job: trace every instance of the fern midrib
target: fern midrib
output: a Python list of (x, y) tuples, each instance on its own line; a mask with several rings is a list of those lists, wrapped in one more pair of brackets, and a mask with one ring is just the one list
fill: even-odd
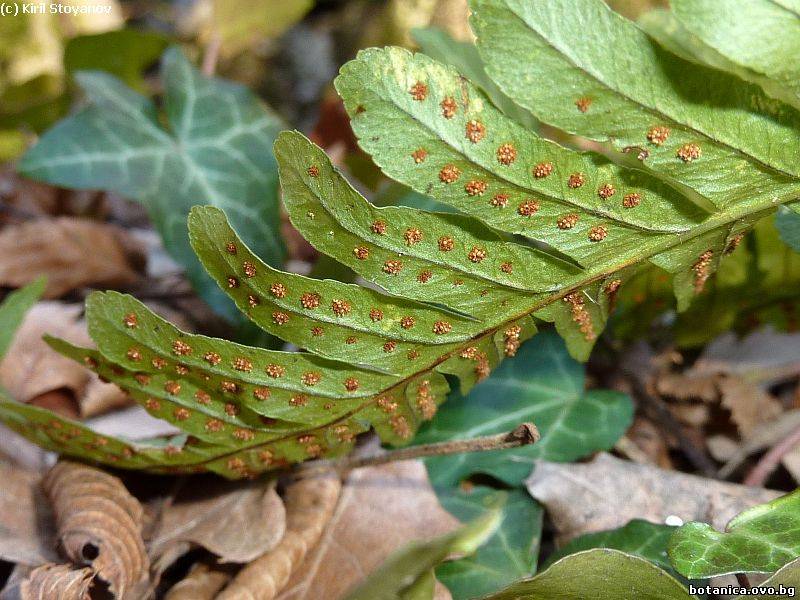
[[(394, 391), (399, 387), (407, 385), (409, 381), (423, 374), (431, 371), (466, 347), (492, 336), (505, 326), (562, 299), (571, 293), (578, 291), (595, 282), (637, 263), (642, 263), (656, 255), (674, 248), (687, 241), (719, 228), (735, 223), (737, 220), (763, 212), (767, 213), (779, 205), (792, 201), (795, 197), (786, 197), (780, 200), (762, 200), (760, 204), (748, 210), (743, 207), (734, 207), (735, 210), (725, 211), (708, 219), (689, 232), (673, 236), (657, 249), (644, 256), (633, 254), (633, 258), (628, 256), (609, 265), (598, 268), (596, 272), (577, 281), (567, 284), (564, 288), (537, 302), (527, 309), (516, 314), (504, 316), (502, 321), (480, 332), (464, 343), (439, 357), (436, 361), (406, 376), (401, 380), (375, 394), (357, 407), (335, 419), (302, 433), (320, 432), (332, 426), (348, 420), (372, 404), (382, 395)], [(229, 452), (195, 463), (186, 464), (200, 465), (237, 455), (242, 452), (255, 450), (296, 437), (300, 432), (295, 433), (255, 444), (242, 446)], [(800, 193), (799, 183), (795, 193)]]
[[(698, 129), (692, 125), (678, 121), (674, 118), (665, 114), (658, 109), (642, 103), (608, 84), (601, 76), (586, 69), (575, 61), (570, 55), (554, 44), (551, 40), (535, 29), (507, 3), (503, 0), (503, 3), (514, 16), (532, 33), (577, 70), (594, 80), (610, 92), (619, 96), (637, 106), (641, 107), (648, 112), (672, 123), (677, 127), (682, 128), (704, 137), (738, 155), (748, 163), (756, 163), (766, 170), (794, 179), (798, 176), (775, 167), (747, 153), (743, 150), (734, 147), (710, 134)], [(578, 135), (584, 135), (578, 132), (573, 131), (569, 132)], [(603, 141), (608, 138), (591, 138)], [(500, 86), (504, 93), (509, 93)], [(606, 7), (609, 12), (613, 12), (610, 8)], [(640, 33), (646, 34), (637, 28)], [(490, 69), (487, 65), (487, 73)]]

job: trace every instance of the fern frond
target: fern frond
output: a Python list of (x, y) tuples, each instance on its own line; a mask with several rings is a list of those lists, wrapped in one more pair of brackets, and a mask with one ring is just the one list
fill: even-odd
[[(92, 295), (87, 304), (87, 318), (97, 351), (51, 341), (59, 351), (80, 360), (127, 391), (154, 415), (178, 425), (188, 436), (142, 444), (112, 441), (29, 406), (0, 402), (0, 416), (18, 430), (58, 451), (127, 467), (179, 471), (209, 470), (237, 478), (309, 458), (347, 452), (355, 435), (372, 427), (389, 443), (407, 443), (421, 421), (431, 418), (449, 390), (446, 374), (456, 377), (465, 392), (536, 332), (536, 320), (553, 321), (575, 357), (586, 358), (603, 329), (619, 286), (649, 261), (672, 273), (680, 308), (701, 292), (719, 263), (758, 219), (800, 196), (800, 115), (750, 83), (668, 53), (633, 25), (608, 10), (600, 0), (475, 0), (473, 19), (487, 72), (506, 95), (547, 123), (623, 150), (635, 147), (640, 163), (575, 151), (543, 139), (497, 110), (483, 92), (449, 67), (399, 48), (366, 50), (344, 67), (336, 82), (362, 146), (389, 176), (466, 214), (444, 214), (399, 207), (376, 208), (350, 186), (322, 151), (297, 132), (283, 132), (275, 144), (286, 208), (295, 227), (318, 250), (344, 264), (380, 290), (282, 272), (265, 264), (241, 241), (220, 209), (196, 206), (189, 218), (191, 246), (215, 281), (258, 326), (308, 352), (277, 352), (181, 332), (132, 298), (114, 293)], [(575, 36), (575, 22), (592, 25), (586, 35)]]

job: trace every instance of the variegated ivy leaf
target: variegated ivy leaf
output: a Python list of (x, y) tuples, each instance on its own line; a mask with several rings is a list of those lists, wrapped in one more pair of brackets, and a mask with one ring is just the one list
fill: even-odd
[(685, 524), (676, 530), (670, 539), (668, 551), (670, 559), (677, 571), (688, 578), (695, 579), (740, 572), (773, 572), (800, 556), (800, 489), (766, 504), (756, 506), (739, 514), (728, 523), (725, 532), (719, 532), (706, 523), (694, 522)]
[(225, 208), (242, 235), (269, 263), (281, 264), (285, 248), (279, 234), (277, 174), (270, 146), (281, 123), (251, 92), (232, 82), (207, 78), (194, 68), (176, 47), (163, 54), (162, 75), (165, 90), (163, 122), (153, 101), (131, 89), (111, 75), (100, 72), (81, 72), (75, 76), (89, 102), (85, 108), (55, 125), (23, 158), (18, 168), (29, 177), (66, 187), (110, 190), (145, 204), (171, 255), (187, 269), (187, 274), (202, 296), (217, 310), (232, 319), (238, 314), (205, 273), (190, 248), (185, 230), (187, 213), (194, 204), (211, 204)]

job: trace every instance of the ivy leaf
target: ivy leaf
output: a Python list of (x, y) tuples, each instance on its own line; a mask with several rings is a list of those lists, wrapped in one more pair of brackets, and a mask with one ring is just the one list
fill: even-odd
[(545, 563), (544, 568), (566, 556), (594, 548), (608, 548), (618, 550), (645, 559), (670, 572), (672, 567), (667, 555), (667, 545), (671, 535), (675, 532), (675, 527), (654, 523), (639, 519), (634, 519), (624, 526), (617, 529), (582, 535), (572, 540), (551, 554)]
[(496, 505), (499, 497), (507, 497), (502, 509), (502, 519), (498, 528), (490, 538), (470, 556), (442, 564), (436, 570), (436, 576), (449, 590), (455, 600), (465, 600), (495, 591), (521, 578), (529, 576), (535, 571), (542, 526), (543, 510), (524, 490), (516, 489), (504, 492), (485, 487), (478, 486), (468, 489), (438, 489), (437, 494), (442, 505), (452, 514), (462, 521), (472, 520), (492, 505)]
[(671, 562), (682, 575), (694, 579), (741, 572), (773, 572), (800, 556), (800, 489), (771, 502), (753, 507), (739, 514), (729, 522), (724, 533), (720, 533), (707, 523), (693, 522), (685, 524), (675, 531), (670, 540), (668, 552)]
[(781, 207), (775, 217), (775, 224), (783, 241), (792, 248), (796, 252), (800, 253), (800, 211), (800, 207), (793, 209), (789, 207)]
[[(80, 36), (69, 39), (64, 47), (64, 69), (71, 74), (89, 70), (98, 70), (106, 72), (117, 77), (128, 86), (140, 91), (145, 90), (144, 72), (158, 60), (169, 44), (168, 38), (160, 33), (130, 29), (123, 29), (107, 32)], [(112, 47), (114, 52), (108, 52)]]
[(285, 250), (279, 235), (277, 175), (270, 145), (281, 123), (253, 94), (237, 84), (203, 77), (175, 47), (165, 52), (162, 65), (165, 113), (168, 129), (161, 124), (154, 102), (125, 86), (120, 80), (101, 72), (76, 73), (76, 80), (87, 96), (89, 106), (54, 126), (21, 160), (19, 169), (27, 176), (61, 186), (110, 190), (145, 204), (171, 255), (186, 268), (189, 277), (206, 300), (230, 319), (238, 314), (209, 279), (190, 249), (184, 222), (191, 206), (200, 202), (226, 208), (239, 231), (258, 252), (273, 264), (280, 264)]
[[(766, 588), (772, 587), (780, 589), (780, 586), (784, 586), (784, 591), (789, 592), (786, 588), (795, 588), (795, 591), (800, 585), (800, 559), (791, 562), (780, 569), (774, 574), (763, 582), (762, 586)], [(761, 593), (763, 594), (749, 594), (737, 596), (737, 600), (770, 600), (770, 598), (776, 598), (774, 594)]]
[(44, 292), (46, 285), (46, 279), (42, 277), (22, 288), (10, 293), (0, 304), (0, 359), (6, 353), (12, 342), (15, 334), (25, 315), (38, 300)]
[(501, 519), (501, 507), (495, 506), (476, 519), (453, 533), (436, 538), (430, 541), (413, 543), (389, 557), (385, 563), (368, 577), (357, 589), (347, 596), (347, 600), (388, 600), (426, 598), (418, 593), (420, 589), (430, 589), (430, 571), (452, 554), (471, 554), (486, 541), (499, 526)]
[[(785, 59), (800, 54), (800, 6), (768, 0), (751, 0), (744, 5), (734, 0), (673, 0), (671, 5), (676, 17), (686, 29), (739, 67), (736, 73), (751, 73), (752, 80), (763, 85), (766, 92), (796, 107), (800, 107), (800, 67), (797, 62)], [(741, 39), (757, 39), (759, 43), (741, 44)]]
[(622, 598), (636, 598), (666, 600), (695, 600), (693, 596), (676, 580), (657, 566), (641, 558), (612, 549), (592, 549), (569, 555), (557, 561), (547, 569), (531, 579), (520, 581), (497, 593), (486, 596), (483, 600), (514, 600), (522, 598), (556, 600), (618, 600)]
[(540, 441), (530, 446), (484, 453), (467, 453), (426, 459), (432, 481), (438, 486), (454, 486), (465, 477), (477, 473), (489, 474), (510, 485), (519, 485), (530, 473), (536, 459), (569, 462), (599, 450), (612, 448), (631, 423), (633, 412), (631, 399), (622, 393), (603, 390), (584, 390), (585, 378), (582, 366), (568, 356), (564, 344), (554, 332), (541, 332), (535, 340), (522, 347), (515, 357), (502, 363), (488, 380), (476, 387), (465, 397), (452, 397), (432, 421), (421, 429), (415, 441), (421, 443), (468, 438), (507, 431), (524, 421), (535, 422), (542, 436)]

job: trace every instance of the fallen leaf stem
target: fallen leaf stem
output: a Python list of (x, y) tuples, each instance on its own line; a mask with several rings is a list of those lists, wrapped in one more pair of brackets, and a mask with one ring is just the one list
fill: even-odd
[(303, 463), (296, 468), (296, 472), (305, 475), (310, 472), (334, 470), (340, 473), (363, 467), (382, 465), (391, 462), (416, 459), (425, 457), (484, 451), (498, 450), (522, 446), (535, 443), (540, 439), (540, 434), (536, 426), (532, 423), (522, 423), (509, 432), (462, 440), (451, 440), (443, 442), (424, 444), (393, 450), (377, 455), (362, 457), (346, 457), (335, 460), (322, 460)]
[(800, 427), (797, 427), (790, 433), (775, 444), (769, 451), (765, 453), (752, 469), (748, 473), (743, 482), (743, 485), (763, 487), (769, 477), (778, 466), (785, 455), (786, 455), (796, 447), (800, 446)]

